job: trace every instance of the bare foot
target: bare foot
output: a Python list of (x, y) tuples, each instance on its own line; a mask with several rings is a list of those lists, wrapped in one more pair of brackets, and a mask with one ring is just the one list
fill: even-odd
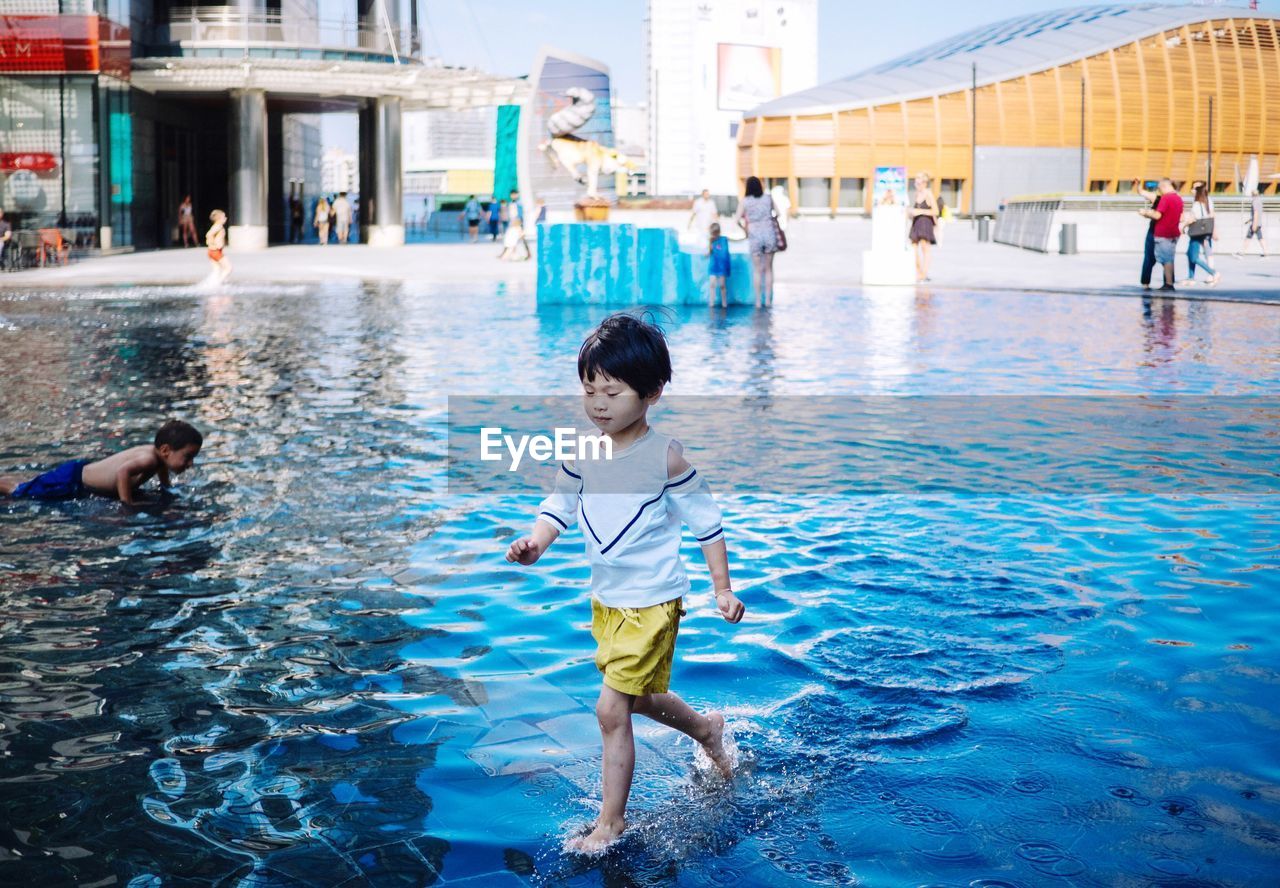
[(722, 714), (713, 711), (706, 714), (712, 725), (711, 735), (708, 740), (702, 745), (706, 753), (725, 779), (730, 779), (733, 773), (732, 768), (732, 760), (723, 743), (725, 727), (725, 721)]
[(594, 828), (589, 834), (569, 840), (566, 844), (567, 849), (576, 853), (592, 855), (601, 853), (621, 835), (626, 825), (624, 820), (606, 822), (598, 819)]

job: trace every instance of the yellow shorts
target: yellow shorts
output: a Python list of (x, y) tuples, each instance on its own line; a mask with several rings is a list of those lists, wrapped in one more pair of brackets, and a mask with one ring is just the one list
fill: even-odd
[(665, 693), (669, 687), (672, 664), (680, 617), (685, 613), (679, 598), (660, 604), (643, 608), (615, 608), (604, 605), (592, 598), (592, 634), (598, 645), (595, 660), (597, 667), (603, 674), (606, 685), (620, 692), (637, 696), (654, 693)]

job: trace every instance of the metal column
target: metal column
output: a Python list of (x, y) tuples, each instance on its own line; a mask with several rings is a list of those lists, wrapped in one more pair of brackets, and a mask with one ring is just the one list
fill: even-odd
[(368, 146), (372, 161), (373, 182), (369, 188), (362, 182), (362, 189), (371, 199), (363, 201), (362, 213), (367, 214), (370, 223), (366, 242), (374, 246), (400, 246), (405, 240), (402, 206), (401, 139), (401, 101), (399, 97), (381, 97), (374, 100), (366, 113), (371, 115), (371, 126), (364, 129), (371, 134), (372, 145)]
[(266, 95), (263, 89), (231, 90), (230, 99), (229, 148), (230, 194), (228, 212), (228, 244), (237, 251), (252, 251), (266, 249), (268, 242), (267, 170), (268, 164)]

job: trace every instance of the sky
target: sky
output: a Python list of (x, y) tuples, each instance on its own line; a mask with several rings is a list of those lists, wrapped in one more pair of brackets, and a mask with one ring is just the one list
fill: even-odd
[[(540, 45), (547, 43), (605, 62), (611, 69), (616, 97), (628, 104), (645, 100), (644, 27), (647, 0), (418, 0), (426, 52), (451, 65), (474, 66), (497, 74), (516, 76), (528, 74)], [(928, 44), (984, 24), (1019, 15), (1085, 4), (1088, 0), (897, 0), (819, 0), (818, 83), (838, 79)], [(1261, 0), (1260, 9), (1280, 11), (1280, 0)], [(324, 141), (332, 145), (330, 130), (338, 127), (326, 126)], [(1230, 5), (1248, 5), (1244, 0), (1236, 0)], [(321, 0), (325, 3), (350, 2), (346, 0)]]
[[(601, 60), (610, 66), (616, 90), (622, 101), (635, 102), (645, 99), (644, 36), (646, 0), (445, 0), (419, 0), (431, 28), (425, 38), (426, 49), (450, 64), (474, 65), (504, 75), (527, 74), (540, 44), (545, 42)], [(1040, 12), (1082, 4), (1089, 0), (987, 0), (976, 2), (961, 0), (819, 0), (819, 83), (833, 80), (977, 26), (1026, 13)], [(1262, 0), (1260, 9), (1280, 10), (1280, 0)], [(1244, 0), (1234, 0), (1233, 5), (1248, 5)]]

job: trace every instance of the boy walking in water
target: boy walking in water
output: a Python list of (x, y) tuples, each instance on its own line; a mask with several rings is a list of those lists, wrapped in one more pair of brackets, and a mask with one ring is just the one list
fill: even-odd
[(213, 272), (217, 277), (219, 283), (224, 282), (231, 273), (231, 264), (224, 254), (227, 242), (225, 224), (227, 220), (226, 214), (221, 209), (216, 209), (210, 214), (211, 226), (206, 235), (207, 255), (213, 266)]
[(153, 476), (158, 476), (163, 489), (170, 487), (170, 473), (180, 474), (190, 468), (202, 445), (202, 434), (188, 423), (178, 420), (169, 420), (157, 431), (153, 444), (133, 447), (98, 461), (76, 460), (67, 462), (30, 480), (23, 481), (27, 476), (0, 476), (0, 494), (14, 497), (51, 500), (78, 497), (89, 493), (117, 497), (125, 504), (132, 505), (134, 495), (140, 486)]
[(585, 411), (594, 425), (612, 441), (612, 455), (560, 465), (554, 490), (541, 505), (532, 533), (511, 543), (506, 559), (524, 565), (534, 564), (563, 531), (581, 518), (592, 575), (592, 635), (598, 645), (595, 660), (604, 682), (595, 708), (603, 740), (603, 807), (591, 833), (571, 843), (576, 851), (599, 852), (622, 834), (635, 761), (631, 715), (639, 713), (684, 733), (699, 743), (726, 779), (733, 765), (723, 743), (724, 717), (715, 711), (701, 715), (668, 689), (683, 596), (691, 587), (679, 554), (682, 524), (688, 525), (700, 544), (711, 574), (717, 607), (726, 621), (738, 623), (746, 610), (731, 589), (720, 511), (706, 482), (684, 458), (680, 444), (648, 426), (646, 412), (659, 399), (672, 374), (668, 348), (660, 329), (625, 314), (608, 317), (584, 342), (577, 357)]

